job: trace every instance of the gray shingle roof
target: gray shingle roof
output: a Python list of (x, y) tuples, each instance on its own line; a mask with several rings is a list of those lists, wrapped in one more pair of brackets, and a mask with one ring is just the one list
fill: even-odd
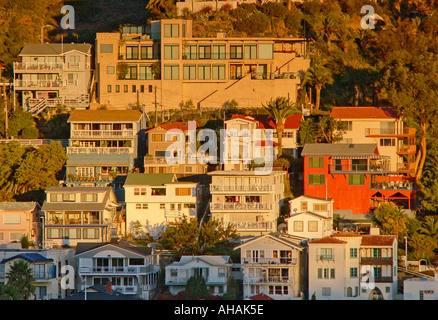
[(20, 210), (29, 211), (34, 210), (36, 206), (39, 206), (38, 203), (34, 202), (0, 202), (0, 211), (3, 210)]
[(46, 44), (26, 44), (21, 51), (19, 55), (60, 55), (61, 53), (65, 53), (74, 50), (80, 51), (81, 52), (90, 54), (91, 44), (83, 43), (84, 44), (67, 43), (63, 44), (59, 43), (48, 43), (50, 44), (44, 43)]
[(378, 153), (376, 152), (377, 146), (376, 144), (355, 144), (337, 143), (333, 144), (325, 143), (307, 143), (304, 147), (301, 153), (302, 156), (370, 156)]
[(128, 173), (125, 183), (125, 185), (150, 185), (157, 186), (171, 183), (175, 181), (175, 174), (171, 173)]

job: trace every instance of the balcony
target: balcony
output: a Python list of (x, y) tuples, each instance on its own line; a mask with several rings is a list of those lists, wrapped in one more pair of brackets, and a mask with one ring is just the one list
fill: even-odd
[[(166, 274), (166, 285), (186, 285), (188, 280), (190, 276), (181, 277), (175, 276), (169, 276), (169, 278)], [(227, 282), (227, 277), (225, 276), (221, 277), (203, 276), (207, 285), (225, 285)]]
[(166, 157), (161, 157), (145, 156), (144, 161), (144, 163), (145, 165), (150, 164), (167, 164), (167, 162)]
[(415, 172), (415, 163), (411, 162), (405, 162), (401, 163), (398, 163), (397, 166), (397, 171), (400, 172), (404, 172), (411, 173)]
[(71, 133), (71, 138), (133, 138), (134, 136), (134, 131), (132, 130), (72, 130)]
[(33, 274), (35, 282), (45, 282), (56, 278), (56, 272), (33, 272)]
[(67, 147), (67, 154), (103, 154), (107, 155), (116, 154), (132, 154), (134, 153), (134, 149), (130, 147)]
[(370, 189), (375, 190), (392, 190), (409, 191), (413, 191), (414, 189), (413, 183), (410, 183), (406, 181), (404, 182), (400, 182), (402, 181), (396, 182), (393, 181), (389, 183), (384, 182), (378, 183), (371, 183), (371, 185)]
[(414, 145), (402, 145), (397, 148), (397, 154), (415, 154), (416, 152), (416, 146)]
[(263, 276), (261, 277), (244, 277), (243, 283), (247, 284), (290, 284), (294, 281), (291, 277), (283, 276)]
[(389, 170), (389, 165), (385, 164), (333, 164), (329, 165), (329, 172), (332, 173), (341, 173), (339, 174), (348, 173), (379, 173), (388, 172)]
[(393, 263), (393, 258), (391, 257), (361, 257), (360, 260), (360, 264), (365, 265), (392, 265)]
[(317, 255), (316, 258), (317, 261), (334, 261), (334, 255), (330, 254), (326, 254), (324, 255)]
[(253, 202), (255, 203), (215, 203), (211, 205), (211, 210), (214, 211), (269, 211), (273, 209), (273, 204), (271, 203), (259, 203)]
[(365, 131), (365, 136), (368, 137), (384, 137), (405, 136), (411, 136), (415, 135), (416, 129), (414, 128), (405, 128), (396, 130), (395, 128), (387, 129), (389, 128), (366, 128)]
[(213, 192), (242, 192), (240, 191), (247, 192), (268, 192), (273, 190), (273, 186), (271, 185), (225, 185), (214, 184), (210, 185), (210, 191)]
[(111, 267), (105, 266), (99, 267), (93, 266), (95, 267), (80, 267), (79, 272), (81, 274), (87, 274), (102, 275), (100, 274), (110, 275), (108, 274), (114, 275), (133, 274), (148, 273), (154, 271), (154, 269), (152, 265), (148, 265), (150, 266), (139, 266), (117, 267)]
[(243, 261), (245, 265), (292, 265), (296, 265), (297, 263), (297, 258), (291, 258), (286, 257), (282, 258), (258, 258), (246, 259)]
[(230, 222), (231, 224), (235, 226), (236, 230), (241, 231), (268, 231), (275, 230), (277, 226), (276, 223), (270, 222)]
[(66, 87), (67, 83), (67, 81), (54, 80), (15, 80), (14, 83), (15, 89), (20, 90), (28, 89), (33, 90), (31, 89), (46, 88), (57, 88)]
[(42, 71), (46, 73), (50, 71), (58, 71), (63, 70), (63, 64), (57, 63), (25, 63), (17, 62), (15, 63), (14, 64), (14, 71), (17, 72), (31, 71), (32, 73), (40, 71)]

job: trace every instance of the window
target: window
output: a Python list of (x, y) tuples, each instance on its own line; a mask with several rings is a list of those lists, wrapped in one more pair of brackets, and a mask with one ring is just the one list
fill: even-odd
[(245, 47), (244, 54), (244, 58), (247, 59), (257, 59), (257, 45), (255, 44), (246, 44)]
[(308, 184), (311, 185), (325, 185), (325, 175), (321, 174), (309, 174), (308, 177)]
[(381, 257), (381, 249), (379, 248), (373, 248), (372, 258), (373, 257)]
[(62, 199), (63, 197), (62, 201), (65, 202), (75, 202), (75, 195), (76, 197), (75, 193), (66, 193), (62, 194)]
[(259, 44), (259, 59), (273, 59), (273, 44), (267, 43), (269, 44)]
[(212, 79), (215, 80), (224, 80), (225, 78), (225, 65), (223, 64), (213, 64), (212, 67)]
[(148, 204), (147, 203), (143, 203), (142, 205), (142, 209), (148, 209)]
[(107, 92), (110, 93), (112, 92), (112, 86), (111, 85), (107, 85)]
[(191, 194), (191, 188), (176, 188), (175, 191), (176, 195), (179, 196), (190, 196)]
[(141, 209), (142, 207), (141, 203), (136, 203), (136, 209)]
[(134, 188), (134, 195), (139, 195), (140, 193), (140, 188)]
[(341, 122), (345, 125), (346, 131), (352, 131), (352, 125), (353, 125), (352, 121), (343, 121)]
[(116, 85), (115, 90), (118, 94), (120, 91), (120, 85)]
[(165, 196), (166, 194), (166, 188), (151, 188), (151, 195), (154, 196)]
[(165, 204), (164, 203), (160, 203), (160, 209), (165, 209)]
[(241, 44), (231, 44), (230, 47), (230, 59), (242, 59), (243, 55), (243, 49)]
[(380, 139), (380, 146), (395, 146), (395, 139), (392, 139), (387, 138), (383, 139)]
[(165, 135), (163, 134), (152, 134), (152, 141), (155, 142), (161, 142), (165, 141), (164, 139)]
[(99, 229), (97, 228), (84, 228), (83, 231), (83, 238), (86, 239), (98, 239), (99, 237)]
[(209, 65), (199, 65), (198, 68), (198, 79), (201, 80), (210, 80), (211, 78), (211, 66)]
[(357, 252), (357, 248), (350, 248), (350, 258), (355, 258), (359, 257), (357, 255), (358, 250)]
[(19, 232), (11, 232), (10, 235), (10, 240), (13, 241), (20, 241), (21, 239), (21, 238), (25, 235)]
[(126, 46), (126, 59), (138, 59), (139, 57), (139, 47), (137, 46)]
[(179, 78), (179, 65), (164, 65), (164, 79), (167, 80), (178, 80)]
[(382, 268), (379, 266), (374, 266), (373, 269), (373, 273), (374, 277), (376, 277), (377, 278), (382, 276)]
[(358, 276), (358, 268), (356, 267), (351, 267), (350, 270), (350, 278), (357, 278)]
[(314, 211), (327, 211), (327, 205), (325, 204), (318, 203), (320, 204), (314, 204)]
[(217, 44), (213, 45), (213, 59), (226, 59), (226, 45), (224, 44)]
[(61, 239), (63, 236), (63, 229), (59, 228), (47, 228), (47, 238), (50, 239)]
[(294, 232), (302, 232), (304, 231), (303, 222), (304, 221), (294, 221)]
[(348, 184), (351, 185), (364, 185), (365, 183), (365, 176), (361, 174), (349, 174), (348, 177)]
[(179, 45), (175, 44), (168, 44), (164, 45), (164, 59), (169, 60), (175, 60), (179, 59)]
[(141, 59), (153, 59), (153, 46), (141, 46)]
[(82, 194), (81, 195), (81, 202), (97, 202), (98, 200), (98, 195), (95, 193), (84, 193)]
[(308, 167), (311, 168), (324, 168), (324, 158), (322, 157), (309, 157), (308, 160)]
[(331, 294), (331, 288), (327, 287), (323, 287), (322, 290), (322, 296), (330, 296)]
[(301, 202), (301, 211), (307, 211), (308, 206), (307, 208), (307, 202)]
[(211, 59), (211, 45), (209, 44), (200, 44), (199, 47), (199, 59)]
[(141, 266), (145, 264), (144, 261), (144, 259), (138, 258), (130, 258), (129, 261), (129, 265), (134, 266)]
[(390, 293), (390, 287), (388, 286), (385, 287), (385, 292), (388, 293)]
[(137, 92), (136, 85), (132, 85), (132, 92), (135, 92), (133, 93)]
[(137, 79), (137, 72), (138, 70), (137, 65), (130, 65), (128, 69), (128, 74), (126, 75), (126, 79), (135, 80)]
[(124, 85), (124, 92), (127, 93), (128, 91), (128, 85)]
[(151, 70), (151, 65), (140, 65), (139, 70), (139, 79), (142, 80), (151, 80), (153, 79), (152, 68)]
[(183, 79), (186, 80), (196, 80), (196, 65), (183, 65)]
[(170, 37), (172, 38), (179, 37), (179, 25), (177, 24), (165, 24), (164, 27), (164, 37)]
[(221, 277), (225, 277), (226, 275), (226, 269), (224, 268), (218, 268), (218, 276)]
[(333, 258), (332, 249), (330, 248), (321, 248), (320, 251), (319, 259), (322, 260), (332, 260)]
[(183, 59), (192, 60), (197, 59), (197, 45), (195, 44), (187, 44), (184, 46), (184, 50)]
[(309, 221), (308, 224), (308, 231), (311, 232), (317, 232), (318, 230), (318, 221)]
[(113, 66), (107, 66), (107, 74), (114, 74), (115, 72), (115, 67)]
[(81, 239), (81, 229), (79, 228), (68, 228), (66, 229), (65, 230), (65, 237), (71, 239)]

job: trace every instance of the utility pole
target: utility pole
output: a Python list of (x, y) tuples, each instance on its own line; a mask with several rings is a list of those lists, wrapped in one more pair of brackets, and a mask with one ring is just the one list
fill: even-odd
[(3, 97), (4, 103), (5, 121), (5, 138), (8, 139), (8, 107), (7, 98), (6, 85), (4, 82), (3, 89)]
[(157, 113), (157, 99), (156, 84), (154, 88), (155, 94), (155, 99), (154, 103), (155, 107), (155, 128), (158, 124)]

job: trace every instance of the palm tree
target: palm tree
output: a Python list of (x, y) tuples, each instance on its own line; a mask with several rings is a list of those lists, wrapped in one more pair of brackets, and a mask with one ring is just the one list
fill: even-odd
[(275, 118), (276, 124), (276, 130), (278, 137), (278, 157), (282, 156), (282, 136), (284, 129), (284, 125), (286, 120), (290, 115), (298, 113), (298, 111), (295, 107), (295, 104), (290, 102), (287, 98), (283, 97), (279, 97), (269, 101), (266, 105), (262, 104), (263, 108), (268, 111), (270, 115)]
[(419, 231), (422, 234), (424, 234), (432, 238), (437, 239), (438, 237), (438, 219), (435, 217), (431, 216), (427, 216), (420, 226)]
[(23, 260), (19, 260), (14, 263), (11, 267), (9, 272), (7, 274), (7, 284), (13, 286), (17, 290), (21, 300), (26, 300), (30, 298), (34, 294), (35, 288), (32, 283), (34, 280), (32, 269), (29, 267), (28, 263)]
[(325, 86), (333, 83), (334, 81), (331, 71), (326, 67), (319, 61), (318, 62), (312, 61), (312, 65), (310, 67), (306, 72), (303, 79), (302, 85), (303, 87), (307, 85), (314, 86), (316, 94), (315, 109), (319, 111), (320, 105), (320, 97), (321, 91)]

